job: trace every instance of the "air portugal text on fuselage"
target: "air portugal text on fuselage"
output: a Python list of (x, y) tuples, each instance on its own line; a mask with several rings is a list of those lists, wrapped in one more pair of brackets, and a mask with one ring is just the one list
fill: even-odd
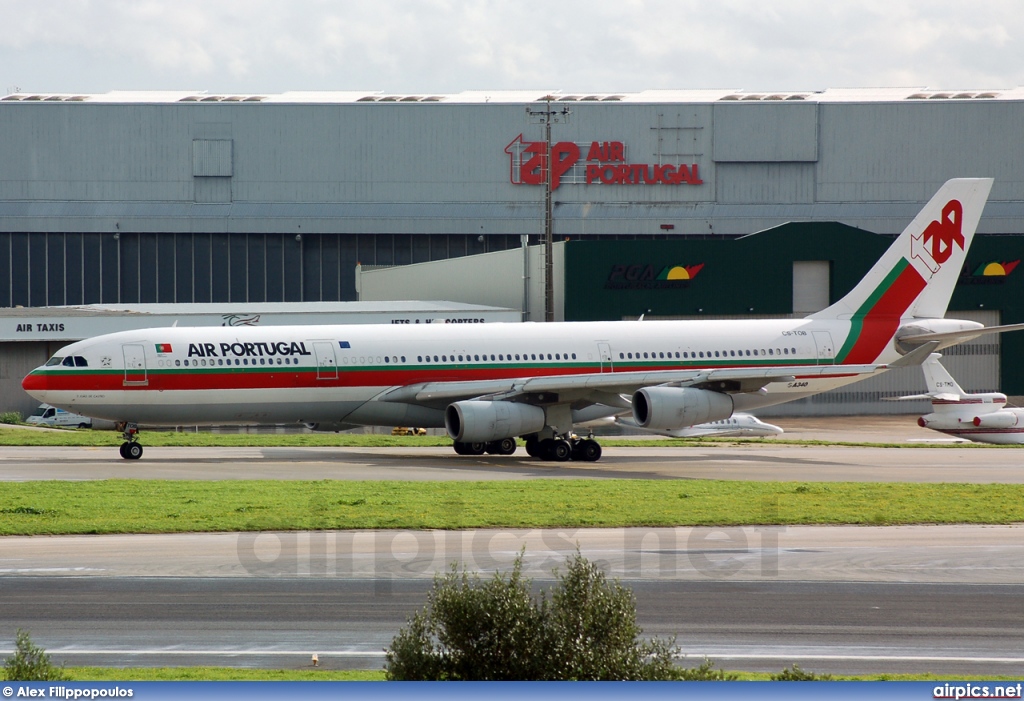
[(282, 356), (311, 356), (312, 354), (307, 348), (304, 342), (270, 342), (198, 343), (188, 343), (187, 357), (213, 358), (220, 357), (259, 357)]

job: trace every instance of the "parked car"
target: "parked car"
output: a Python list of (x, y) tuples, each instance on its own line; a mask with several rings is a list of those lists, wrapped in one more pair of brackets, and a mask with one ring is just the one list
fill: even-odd
[(44, 403), (39, 406), (33, 414), (26, 419), (26, 423), (45, 426), (92, 428), (92, 418), (63, 410)]
[(392, 429), (391, 435), (396, 436), (424, 436), (428, 434), (425, 428), (415, 427), (405, 427), (399, 426)]

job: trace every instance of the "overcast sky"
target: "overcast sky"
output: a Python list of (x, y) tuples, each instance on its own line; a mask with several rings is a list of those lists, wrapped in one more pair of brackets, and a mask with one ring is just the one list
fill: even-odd
[(792, 91), (844, 87), (913, 86), (939, 89), (1008, 88), (1024, 84), (1024, 4), (1019, 0), (568, 0), (0, 0), (0, 87), (1, 91), (90, 93), (114, 90), (203, 90), (212, 93), (277, 93), (293, 90), (365, 90), (412, 94), (507, 89), (561, 90), (567, 92), (605, 92), (699, 88)]

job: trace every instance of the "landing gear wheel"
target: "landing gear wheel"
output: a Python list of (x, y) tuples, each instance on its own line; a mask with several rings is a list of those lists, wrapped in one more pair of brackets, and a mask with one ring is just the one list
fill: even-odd
[(493, 441), (487, 444), (486, 451), (491, 454), (506, 455), (513, 455), (518, 447), (514, 438), (508, 438), (497, 441)]
[(131, 422), (118, 422), (115, 426), (116, 430), (121, 431), (124, 441), (119, 448), (119, 452), (122, 458), (129, 460), (137, 460), (141, 458), (143, 453), (143, 447), (136, 441), (139, 431), (138, 424)]
[(572, 446), (568, 441), (561, 439), (552, 440), (548, 450), (549, 454), (549, 459), (559, 462), (563, 462), (569, 460), (572, 454)]
[(573, 459), (578, 461), (595, 462), (599, 460), (602, 454), (602, 449), (599, 443), (591, 439), (586, 439), (579, 442), (573, 451)]
[(525, 450), (529, 456), (535, 458), (541, 458), (542, 456), (540, 445), (540, 441), (536, 439), (526, 439)]
[(483, 442), (462, 442), (456, 441), (453, 445), (455, 452), (460, 455), (482, 455), (486, 450), (487, 444)]

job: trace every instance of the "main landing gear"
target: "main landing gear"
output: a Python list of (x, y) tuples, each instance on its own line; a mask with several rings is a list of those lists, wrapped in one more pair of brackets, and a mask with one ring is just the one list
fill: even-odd
[[(561, 462), (571, 460), (589, 462), (597, 462), (603, 453), (600, 444), (592, 438), (581, 439), (575, 436), (564, 438), (539, 439), (533, 436), (526, 440), (526, 451), (532, 457), (543, 460)], [(485, 454), (508, 455), (514, 454), (517, 448), (515, 438), (507, 438), (499, 441), (485, 442), (454, 442), (453, 446), (456, 453), (460, 455), (481, 455)]]
[(526, 450), (530, 456), (544, 460), (560, 462), (571, 460), (589, 462), (597, 462), (603, 453), (600, 444), (592, 438), (581, 439), (575, 436), (565, 438), (550, 438), (539, 440), (535, 438), (531, 438), (526, 441)]
[(121, 445), (119, 451), (122, 458), (130, 460), (137, 460), (141, 458), (143, 454), (143, 446), (138, 441), (138, 435), (139, 431), (137, 423), (125, 422), (119, 422), (116, 426), (117, 430), (121, 431), (124, 441)]
[(501, 455), (513, 455), (518, 447), (514, 438), (506, 438), (498, 441), (484, 442), (463, 442), (455, 441), (453, 445), (455, 452), (460, 455), (481, 455), (485, 453)]

